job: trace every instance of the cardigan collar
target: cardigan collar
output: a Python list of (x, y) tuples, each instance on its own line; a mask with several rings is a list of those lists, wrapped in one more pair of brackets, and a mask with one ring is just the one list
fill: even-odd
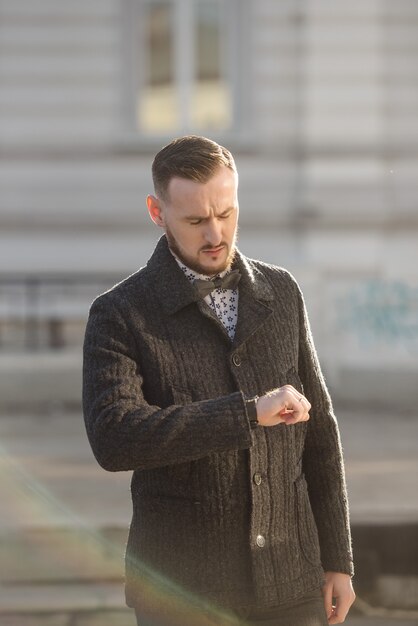
[[(173, 314), (192, 303), (201, 301), (200, 295), (184, 274), (169, 249), (166, 237), (163, 235), (158, 242), (154, 251), (147, 265), (147, 269), (150, 273), (152, 289), (156, 292), (166, 313)], [(240, 299), (247, 291), (249, 296), (256, 300), (263, 300), (268, 301), (273, 299), (273, 291), (261, 272), (251, 266), (248, 260), (237, 250), (233, 266), (241, 272), (241, 280), (239, 286), (239, 295)]]
[[(153, 290), (156, 294), (166, 315), (173, 315), (190, 305), (197, 306), (201, 314), (215, 324), (227, 343), (231, 345), (230, 339), (225, 328), (214, 312), (200, 296), (197, 290), (184, 274), (169, 249), (165, 234), (160, 239), (147, 265), (148, 277), (148, 288)], [(239, 285), (238, 310), (238, 317), (235, 335), (232, 345), (233, 350), (240, 346), (262, 326), (266, 323), (273, 313), (272, 309), (268, 305), (274, 298), (273, 290), (261, 271), (237, 250), (233, 264), (233, 268), (241, 271), (241, 279)]]
[(149, 274), (149, 288), (153, 290), (157, 295), (165, 312), (170, 315), (173, 314), (192, 303), (198, 301), (200, 297), (197, 291), (189, 281), (179, 266), (169, 249), (166, 237), (163, 235), (159, 240), (151, 257), (148, 262), (146, 267)]

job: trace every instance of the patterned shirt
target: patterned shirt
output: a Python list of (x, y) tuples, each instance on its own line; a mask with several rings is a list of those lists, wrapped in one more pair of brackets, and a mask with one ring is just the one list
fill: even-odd
[[(204, 298), (205, 302), (211, 307), (225, 328), (231, 341), (234, 339), (238, 314), (238, 288), (234, 289), (223, 289), (219, 288), (214, 290)], [(189, 268), (174, 255), (173, 255), (177, 262), (189, 281), (193, 283), (196, 279), (211, 280), (218, 277), (222, 278), (232, 270), (228, 269), (211, 277), (200, 274)]]

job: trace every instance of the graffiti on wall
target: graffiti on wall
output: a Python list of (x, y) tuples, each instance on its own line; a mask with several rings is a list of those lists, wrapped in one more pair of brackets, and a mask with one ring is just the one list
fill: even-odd
[(418, 355), (417, 351), (418, 347), (418, 286), (412, 286), (400, 281), (387, 281), (372, 279), (351, 287), (339, 300), (338, 307), (340, 314), (340, 329), (353, 335), (358, 339), (361, 345), (365, 347), (378, 344), (384, 347), (403, 348)]

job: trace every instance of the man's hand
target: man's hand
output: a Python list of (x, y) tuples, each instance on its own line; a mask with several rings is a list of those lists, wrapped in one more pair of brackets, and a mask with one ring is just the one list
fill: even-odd
[(309, 412), (311, 405), (307, 399), (291, 385), (283, 385), (285, 386), (273, 390), (265, 395), (258, 398), (256, 406), (258, 423), (262, 426), (274, 426), (281, 423), (288, 425), (295, 424), (302, 421), (307, 421), (309, 418)]
[[(324, 601), (325, 609), (328, 619), (329, 624), (339, 624), (344, 622), (348, 612), (355, 599), (355, 594), (352, 586), (351, 577), (346, 574), (334, 572), (325, 572), (325, 583), (322, 590)], [(335, 604), (332, 603), (334, 598)]]

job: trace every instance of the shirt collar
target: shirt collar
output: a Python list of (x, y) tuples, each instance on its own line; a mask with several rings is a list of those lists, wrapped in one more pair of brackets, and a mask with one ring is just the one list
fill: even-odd
[(218, 276), (222, 278), (232, 270), (228, 268), (221, 272), (217, 273), (212, 276), (201, 274), (193, 270), (184, 264), (170, 249), (170, 251), (173, 256), (181, 269), (190, 282), (194, 282), (196, 279), (207, 280), (211, 280), (214, 276), (219, 277)]

